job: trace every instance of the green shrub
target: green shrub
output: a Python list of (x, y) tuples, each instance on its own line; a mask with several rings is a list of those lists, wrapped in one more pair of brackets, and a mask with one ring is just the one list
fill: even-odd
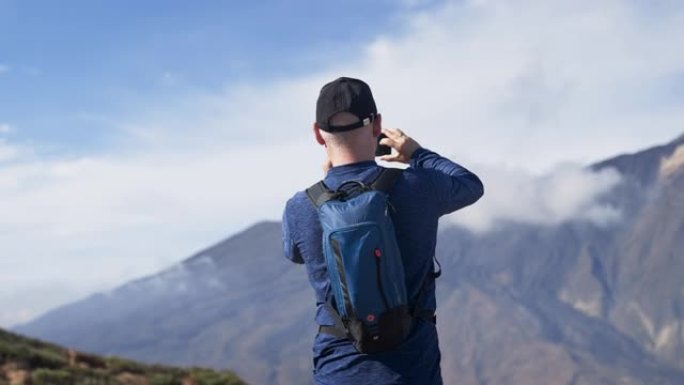
[(28, 351), (28, 348), (15, 344), (11, 342), (4, 341), (0, 341), (0, 356), (3, 360), (16, 359), (20, 358), (21, 356), (25, 356)]
[[(116, 376), (122, 373), (128, 373), (144, 377), (149, 381), (149, 385), (181, 385), (183, 380), (189, 376), (201, 385), (247, 385), (232, 372), (217, 372), (204, 368), (194, 368), (190, 369), (159, 365), (148, 365), (130, 360), (117, 357), (108, 357), (103, 359), (98, 356), (79, 352), (77, 359), (81, 365), (70, 367), (67, 350), (56, 345), (33, 339), (26, 338), (0, 329), (0, 363), (10, 362), (22, 369), (33, 370), (30, 381), (31, 385), (124, 385)], [(8, 380), (0, 374), (0, 385), (8, 385)]]
[(73, 374), (69, 371), (65, 370), (57, 370), (45, 369), (41, 368), (36, 370), (32, 372), (31, 377), (33, 385), (72, 385), (74, 382), (74, 378)]
[(137, 362), (117, 357), (106, 357), (105, 360), (107, 368), (114, 373), (118, 374), (119, 373), (126, 372), (145, 375), (149, 372), (148, 366), (141, 364)]
[(56, 369), (67, 365), (68, 361), (64, 354), (50, 349), (42, 349), (21, 344), (0, 341), (0, 356), (4, 361), (9, 360), (15, 360), (19, 363), (31, 367), (39, 367), (52, 369)]
[(101, 369), (70, 369), (74, 376), (74, 381), (73, 385), (119, 385), (119, 383), (108, 371)]
[(66, 357), (62, 354), (53, 351), (36, 349), (35, 348), (30, 350), (30, 354), (29, 358), (28, 363), (31, 367), (38, 367), (56, 369), (68, 365), (68, 361)]
[(181, 379), (177, 377), (170, 373), (155, 373), (150, 376), (149, 381), (149, 385), (181, 385)]
[(234, 374), (229, 372), (217, 372), (206, 369), (195, 368), (191, 372), (191, 377), (200, 385), (246, 385), (241, 379)]

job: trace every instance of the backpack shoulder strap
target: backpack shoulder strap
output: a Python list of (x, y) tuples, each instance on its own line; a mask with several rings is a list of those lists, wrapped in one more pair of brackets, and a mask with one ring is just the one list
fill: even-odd
[(399, 177), (402, 173), (404, 169), (390, 168), (383, 168), (375, 179), (371, 184), (371, 188), (388, 194), (396, 183)]
[(322, 180), (311, 186), (305, 190), (307, 196), (317, 209), (324, 203), (334, 198), (335, 194), (329, 190)]
[[(373, 190), (382, 191), (388, 195), (402, 173), (404, 169), (390, 168), (383, 168), (370, 186)], [(334, 199), (339, 196), (334, 192), (329, 190), (323, 181), (321, 180), (305, 190), (307, 196), (314, 206), (318, 208), (327, 201)]]

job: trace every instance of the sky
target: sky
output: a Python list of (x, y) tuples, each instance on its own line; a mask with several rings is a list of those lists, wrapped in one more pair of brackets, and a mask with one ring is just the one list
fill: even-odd
[(401, 128), (423, 145), (455, 160), (483, 177), (487, 195), (477, 204), (444, 220), (481, 233), (503, 220), (550, 225), (570, 220), (584, 220), (607, 226), (620, 220), (620, 212), (597, 201), (622, 179), (612, 169), (593, 174), (583, 166), (609, 157), (665, 143), (684, 133), (684, 50), (678, 49), (684, 36), (684, 4), (678, 1), (500, 0), (354, 0), (343, 2), (287, 1), (187, 1), (0, 0), (0, 327), (23, 323), (54, 307), (158, 271), (261, 220), (279, 220), (286, 199), (320, 178), (323, 153), (310, 134), (317, 93), (323, 84), (339, 76), (361, 77), (371, 85), (385, 126)]

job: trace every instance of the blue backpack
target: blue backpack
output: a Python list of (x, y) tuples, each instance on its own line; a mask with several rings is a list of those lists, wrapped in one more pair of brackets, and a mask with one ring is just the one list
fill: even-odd
[[(427, 318), (434, 322), (434, 315), (416, 311), (409, 306), (405, 281), (403, 264), (391, 216), (393, 209), (388, 200), (388, 194), (403, 170), (387, 168), (382, 169), (378, 177), (370, 184), (354, 181), (345, 182), (335, 191), (330, 191), (321, 180), (306, 190), (307, 196), (317, 208), (323, 233), (322, 245), (330, 281), (329, 292), (325, 304), (336, 319), (335, 326), (321, 326), (319, 331), (349, 339), (360, 353), (375, 353), (393, 349), (407, 337), (416, 317)], [(422, 298), (426, 286), (424, 281), (418, 300)], [(431, 277), (436, 278), (440, 273), (432, 273)]]

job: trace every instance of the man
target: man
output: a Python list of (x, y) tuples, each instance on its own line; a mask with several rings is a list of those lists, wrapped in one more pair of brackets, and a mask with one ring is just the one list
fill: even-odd
[[(369, 183), (375, 179), (382, 168), (375, 163), (375, 153), (380, 133), (387, 135), (379, 143), (393, 149), (393, 153), (380, 157), (385, 161), (409, 164), (389, 192), (389, 202), (396, 211), (392, 217), (405, 272), (406, 290), (412, 300), (423, 302), (415, 304), (416, 308), (434, 311), (436, 307), (434, 279), (425, 281), (432, 274), (439, 217), (476, 202), (483, 194), (483, 185), (477, 176), (459, 165), (421, 146), (399, 129), (382, 129), (381, 122), (370, 88), (361, 80), (343, 77), (326, 84), (321, 90), (317, 103), (316, 121), (312, 127), (317, 144), (324, 146), (328, 158), (324, 165), (325, 185), (333, 191), (346, 181), (353, 180)], [(377, 385), (405, 384), (410, 385), (441, 385), (440, 354), (434, 317), (416, 318), (409, 336), (396, 348), (385, 352), (369, 354), (359, 353), (348, 339), (318, 330), (313, 347), (314, 383), (322, 385), (370, 384)], [(300, 191), (287, 202), (283, 217), (283, 239), (285, 255), (294, 262), (306, 264), (309, 280), (315, 292), (317, 307), (315, 319), (319, 325), (327, 327), (335, 325), (335, 316), (326, 304), (326, 294), (330, 283), (322, 248), (322, 231), (316, 208), (307, 197), (304, 191)], [(424, 294), (419, 295), (425, 282)]]

